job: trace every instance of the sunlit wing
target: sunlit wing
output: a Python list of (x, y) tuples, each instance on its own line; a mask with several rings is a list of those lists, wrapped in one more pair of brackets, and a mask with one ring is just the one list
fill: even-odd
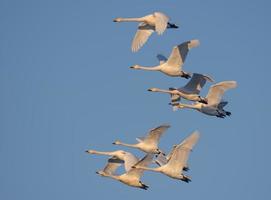
[(144, 22), (139, 24), (138, 29), (136, 33), (132, 42), (132, 47), (131, 47), (133, 52), (135, 52), (139, 50), (146, 42), (150, 36), (154, 31), (154, 27), (150, 25), (144, 23)]
[(220, 103), (223, 96), (226, 90), (227, 91), (228, 89), (232, 89), (238, 86), (236, 81), (224, 81), (222, 82), (221, 82), (211, 86), (208, 93), (206, 97), (208, 101), (208, 105), (212, 106), (213, 105), (218, 105)]
[(166, 124), (164, 125), (162, 125), (150, 130), (148, 134), (144, 140), (144, 143), (153, 144), (158, 144), (158, 142), (163, 133), (165, 133), (165, 131), (171, 126)]
[(168, 59), (167, 64), (173, 67), (178, 67), (182, 68), (183, 63), (184, 63), (188, 53), (190, 49), (199, 45), (199, 40), (190, 40), (192, 41), (187, 41), (179, 45), (174, 47), (171, 53), (171, 54)]
[[(135, 164), (135, 166), (146, 167), (150, 164), (151, 164), (153, 158), (153, 154), (147, 154), (147, 155), (140, 160), (140, 161)], [(143, 169), (133, 168), (129, 170), (126, 174), (130, 176), (132, 176), (138, 179), (139, 180), (142, 175), (144, 171)]]
[(159, 35), (160, 35), (166, 30), (168, 21), (169, 21), (169, 17), (164, 14), (160, 12), (156, 12), (153, 14), (155, 18), (155, 30), (158, 34)]
[(199, 94), (202, 88), (203, 88), (207, 81), (213, 82), (214, 80), (210, 77), (206, 75), (195, 73), (194, 73), (192, 77), (184, 87), (178, 88), (178, 90), (179, 90), (186, 93), (193, 94)]

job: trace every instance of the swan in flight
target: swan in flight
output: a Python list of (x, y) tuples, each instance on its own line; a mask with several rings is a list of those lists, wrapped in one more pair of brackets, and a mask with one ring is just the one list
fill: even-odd
[(223, 109), (227, 104), (229, 102), (223, 101), (222, 102), (222, 98), (224, 94), (228, 89), (232, 89), (237, 87), (237, 82), (235, 81), (225, 81), (218, 83), (211, 86), (208, 93), (206, 97), (208, 103), (206, 104), (205, 104), (198, 102), (194, 104), (188, 105), (190, 104), (173, 103), (171, 104), (175, 107), (180, 109), (183, 108), (189, 108), (197, 110), (207, 115), (216, 116), (222, 118), (226, 117), (231, 115), (231, 112), (226, 111)]
[(183, 77), (187, 79), (191, 77), (191, 74), (182, 70), (185, 60), (190, 49), (199, 45), (199, 40), (191, 40), (189, 41), (183, 42), (183, 43), (173, 48), (171, 54), (167, 60), (163, 55), (160, 55), (160, 53), (157, 57), (160, 61), (159, 65), (152, 67), (144, 67), (139, 65), (135, 65), (129, 68), (134, 69), (139, 69), (151, 71), (159, 71), (169, 76), (176, 77)]
[(172, 150), (166, 158), (167, 162), (163, 163), (160, 167), (154, 168), (150, 168), (137, 165), (137, 164), (132, 167), (133, 168), (146, 170), (163, 173), (164, 174), (172, 178), (181, 180), (187, 183), (191, 181), (191, 178), (183, 174), (183, 170), (187, 165), (187, 161), (190, 153), (197, 142), (199, 138), (199, 134), (200, 135), (198, 131), (196, 131), (192, 133), (192, 134), (179, 144), (174, 146)]
[(128, 152), (121, 150), (114, 151), (108, 152), (99, 151), (93, 150), (87, 150), (86, 153), (93, 154), (102, 155), (106, 155), (111, 156), (111, 159), (117, 159), (123, 161), (124, 165), (126, 170), (129, 170), (131, 167), (131, 163), (139, 161), (138, 160), (138, 158), (132, 154)]
[(179, 28), (175, 24), (169, 23), (169, 17), (164, 14), (165, 13), (158, 12), (154, 12), (154, 13), (143, 17), (135, 18), (117, 18), (112, 21), (117, 22), (139, 22), (138, 30), (137, 31), (134, 37), (131, 48), (133, 52), (137, 51), (146, 43), (148, 39), (154, 31), (158, 33), (158, 35), (162, 35), (164, 31), (168, 28)]
[(156, 88), (152, 88), (148, 89), (148, 91), (155, 92), (167, 93), (171, 95), (171, 103), (174, 103), (181, 100), (179, 99), (182, 98), (192, 101), (197, 101), (202, 103), (207, 104), (207, 99), (203, 97), (199, 96), (199, 94), (204, 85), (205, 85), (206, 81), (214, 82), (214, 80), (210, 77), (209, 76), (200, 74), (194, 73), (192, 77), (185, 86), (178, 88), (169, 88), (169, 90), (167, 90)]
[[(117, 180), (127, 185), (134, 187), (137, 187), (146, 190), (148, 189), (148, 186), (140, 181), (140, 178), (143, 174), (144, 170), (140, 169), (131, 168), (127, 170), (126, 168), (126, 173), (120, 175), (116, 175), (115, 172), (119, 166), (123, 165), (123, 161), (116, 158), (110, 158), (107, 163), (107, 164), (104, 169), (96, 172), (98, 174), (105, 177), (109, 177), (113, 179)], [(135, 164), (139, 166), (144, 167), (148, 166), (152, 161), (153, 155), (151, 154), (147, 154), (146, 156), (139, 161), (137, 160), (130, 159), (130, 161), (129, 165), (131, 166), (135, 165)]]
[(129, 144), (123, 143), (117, 140), (118, 141), (113, 142), (113, 144), (117, 145), (121, 145), (135, 148), (139, 149), (147, 153), (152, 153), (156, 154), (163, 153), (158, 147), (158, 145), (160, 138), (165, 131), (171, 126), (166, 124), (165, 124), (163, 125), (162, 125), (150, 130), (146, 137), (140, 138), (136, 138), (138, 142), (139, 143), (133, 144)]

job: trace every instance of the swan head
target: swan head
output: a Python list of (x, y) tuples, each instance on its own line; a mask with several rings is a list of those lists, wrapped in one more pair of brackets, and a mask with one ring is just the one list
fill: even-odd
[(112, 21), (115, 22), (120, 22), (121, 20), (121, 18), (116, 18)]
[(157, 88), (149, 88), (148, 91), (153, 92), (158, 92), (160, 90)]
[(116, 140), (116, 141), (111, 144), (117, 145), (120, 145), (122, 143), (118, 140)]
[(129, 68), (131, 69), (140, 69), (140, 66), (138, 65), (134, 65)]

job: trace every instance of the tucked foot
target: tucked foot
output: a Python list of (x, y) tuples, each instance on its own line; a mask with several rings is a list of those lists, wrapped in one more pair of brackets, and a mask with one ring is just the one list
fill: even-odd
[(150, 187), (146, 185), (140, 181), (141, 186), (139, 187), (142, 189), (146, 190)]

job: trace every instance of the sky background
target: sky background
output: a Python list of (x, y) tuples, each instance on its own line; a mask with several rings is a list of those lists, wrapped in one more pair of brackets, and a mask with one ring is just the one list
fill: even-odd
[[(0, 199), (11, 200), (62, 199), (71, 200), (120, 198), (139, 199), (163, 199), (168, 198), (195, 199), (244, 199), (248, 200), (261, 199), (270, 199), (270, 180), (271, 176), (270, 145), (271, 136), (268, 123), (270, 123), (270, 67), (271, 3), (267, 0), (250, 1), (240, 0), (200, 0), (182, 1), (176, 0), (128, 1), (56, 0), (38, 1), (0, 0), (0, 7), (0, 134)], [(142, 157), (145, 153), (132, 149), (111, 145), (116, 138), (128, 143), (134, 143), (136, 137), (145, 135), (148, 130), (163, 123), (170, 123), (171, 127), (161, 140), (160, 147), (168, 152), (173, 144), (178, 143), (196, 129), (201, 132), (201, 137), (190, 157), (189, 164), (191, 169), (188, 174), (192, 177), (192, 182), (188, 184), (167, 177), (161, 174), (150, 172), (144, 174), (142, 181), (151, 186), (148, 191), (132, 188), (110, 179), (100, 177), (94, 172), (104, 167), (107, 157), (103, 156), (88, 155), (83, 151), (90, 149), (109, 151), (123, 149)], [(175, 112), (167, 104), (170, 98), (166, 95), (146, 92), (149, 87), (165, 88), (182, 86), (186, 83), (185, 79), (168, 77), (161, 73), (130, 70), (129, 66), (136, 64), (151, 66), (157, 64), (156, 53), (162, 53), (168, 56), (173, 46), (191, 39), (199, 39), (201, 43), (199, 47), (191, 50), (184, 67), (185, 71), (209, 74), (218, 82), (226, 80), (235, 80), (239, 83), (237, 88), (226, 93), (225, 98), (229, 103), (226, 109), (232, 112), (232, 116), (224, 119), (208, 116), (192, 110), (182, 110)], [(131, 42), (137, 27), (137, 23), (126, 23), (116, 24), (111, 21), (116, 17), (138, 17), (146, 15), (155, 11), (161, 11), (170, 16), (172, 22), (180, 26), (178, 30), (167, 30), (161, 37), (154, 34), (137, 54), (130, 51)], [(202, 92), (203, 97), (208, 93), (209, 82)]]

